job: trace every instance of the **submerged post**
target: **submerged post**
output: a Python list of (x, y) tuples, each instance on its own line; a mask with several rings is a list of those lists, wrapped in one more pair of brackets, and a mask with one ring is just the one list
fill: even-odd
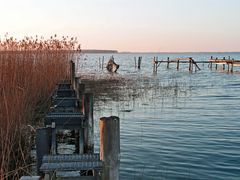
[(99, 126), (100, 130), (100, 158), (103, 162), (103, 166), (102, 179), (105, 180), (119, 180), (119, 176), (120, 154), (120, 127), (119, 118), (115, 116), (110, 116), (112, 117), (104, 117), (100, 118)]
[(85, 144), (84, 150), (86, 153), (90, 153), (90, 154), (94, 152), (94, 127), (93, 110), (93, 94), (91, 93), (86, 93), (84, 96), (84, 114), (86, 117), (86, 121), (84, 133), (84, 146)]

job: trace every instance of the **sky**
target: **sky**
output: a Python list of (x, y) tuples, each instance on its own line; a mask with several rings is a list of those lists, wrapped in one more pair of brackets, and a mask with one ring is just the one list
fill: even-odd
[(113, 49), (122, 52), (126, 51), (137, 52), (227, 52), (240, 51), (240, 0), (0, 0), (0, 38), (3, 39), (6, 32), (15, 37), (20, 38), (27, 36), (33, 36), (37, 35), (47, 37), (56, 34), (60, 37), (64, 35), (72, 36), (77, 38), (83, 49)]

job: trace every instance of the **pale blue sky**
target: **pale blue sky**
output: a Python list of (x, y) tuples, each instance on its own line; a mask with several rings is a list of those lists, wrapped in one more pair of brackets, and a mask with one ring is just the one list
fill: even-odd
[(55, 34), (62, 35), (77, 36), (83, 48), (112, 49), (116, 49), (120, 51), (240, 51), (240, 0), (5, 0), (0, 0), (0, 36), (3, 37), (6, 32), (16, 37), (39, 35), (49, 36)]

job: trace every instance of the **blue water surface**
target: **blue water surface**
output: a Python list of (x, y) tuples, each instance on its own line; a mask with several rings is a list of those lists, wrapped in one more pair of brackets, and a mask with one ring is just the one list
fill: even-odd
[[(121, 131), (121, 156), (120, 179), (189, 179), (209, 179), (236, 180), (240, 179), (240, 72), (240, 68), (234, 67), (234, 73), (225, 72), (219, 64), (218, 70), (210, 70), (207, 64), (199, 64), (201, 71), (189, 73), (188, 68), (188, 64), (180, 64), (180, 70), (176, 71), (176, 64), (171, 64), (169, 69), (166, 68), (166, 64), (161, 64), (157, 74), (153, 73), (152, 60), (155, 55), (159, 60), (168, 58), (187, 57), (192, 57), (197, 61), (208, 60), (211, 56), (226, 57), (230, 56), (236, 59), (240, 59), (240, 53), (176, 53), (169, 54), (165, 53), (151, 54), (146, 54), (84, 54), (77, 58), (79, 76), (87, 78), (90, 73), (95, 78), (121, 78), (121, 81), (129, 81), (124, 86), (120, 83), (112, 84), (118, 91), (115, 98), (111, 98), (110, 93), (100, 93), (95, 96), (95, 107), (94, 111), (95, 125), (95, 150), (98, 151), (99, 147), (99, 140), (98, 119), (103, 116), (108, 116), (115, 115), (120, 117)], [(117, 74), (110, 74), (98, 64), (104, 58), (104, 68), (111, 55), (113, 55), (116, 62), (121, 66)], [(143, 56), (141, 70), (136, 69), (134, 57)], [(102, 86), (106, 86), (103, 82)]]

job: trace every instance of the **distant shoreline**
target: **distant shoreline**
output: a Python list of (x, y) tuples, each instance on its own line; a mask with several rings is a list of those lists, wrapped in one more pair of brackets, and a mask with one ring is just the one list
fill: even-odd
[(84, 53), (118, 53), (118, 51), (116, 50), (105, 50), (91, 49), (82, 49), (81, 52)]
[(80, 51), (83, 53), (112, 53), (116, 54), (114, 53), (123, 54), (183, 54), (190, 53), (188, 54), (195, 53), (218, 53), (222, 54), (235, 53), (240, 53), (240, 51), (235, 51), (219, 52), (212, 52), (214, 51), (206, 52), (208, 51), (204, 52), (138, 52), (124, 51), (120, 52), (117, 50), (107, 50), (91, 49), (84, 49)]

